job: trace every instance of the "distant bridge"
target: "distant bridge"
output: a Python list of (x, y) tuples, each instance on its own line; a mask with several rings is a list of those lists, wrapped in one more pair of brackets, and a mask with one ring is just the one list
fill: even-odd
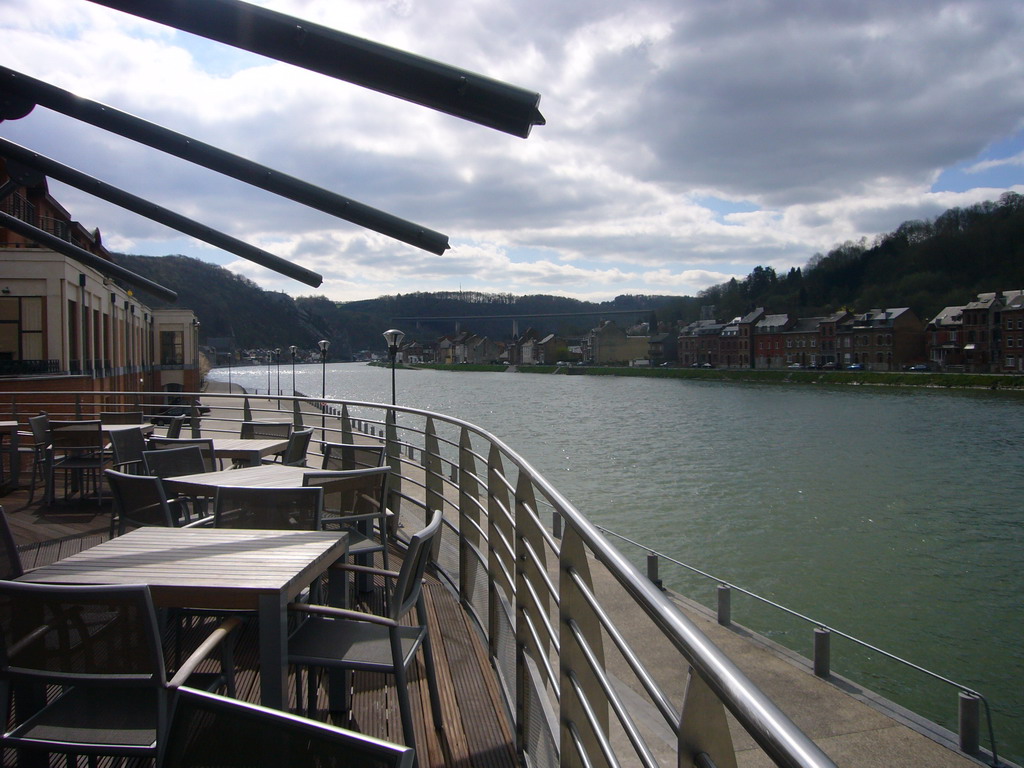
[(440, 316), (392, 316), (390, 321), (397, 325), (403, 322), (415, 322), (418, 328), (421, 322), (455, 322), (455, 333), (461, 332), (461, 322), (467, 320), (512, 320), (512, 337), (516, 339), (519, 335), (519, 320), (530, 319), (570, 317), (587, 317), (613, 315), (650, 315), (652, 320), (656, 311), (652, 309), (635, 309), (633, 310), (604, 310), (585, 312), (563, 312), (510, 314)]

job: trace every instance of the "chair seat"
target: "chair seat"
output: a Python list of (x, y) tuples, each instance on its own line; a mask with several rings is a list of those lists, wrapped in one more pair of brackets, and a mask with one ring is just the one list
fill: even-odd
[(32, 746), (32, 742), (40, 742), (66, 744), (71, 751), (87, 754), (93, 749), (102, 754), (111, 754), (111, 746), (130, 752), (143, 752), (155, 750), (157, 734), (157, 704), (153, 688), (127, 690), (123, 688), (101, 689), (71, 688), (57, 701), (7, 734), (4, 739), (12, 745), (19, 743), (26, 747)]
[[(310, 617), (301, 623), (288, 640), (290, 662), (313, 666), (342, 666), (353, 669), (370, 670), (391, 670), (395, 666), (391, 651), (389, 628), (385, 626), (356, 621)], [(398, 632), (402, 649), (403, 663), (407, 663), (418, 648), (424, 634), (421, 627), (399, 627)]]

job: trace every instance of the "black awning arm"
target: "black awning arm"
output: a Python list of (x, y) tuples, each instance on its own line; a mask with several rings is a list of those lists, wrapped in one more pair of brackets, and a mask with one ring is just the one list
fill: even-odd
[(361, 86), (523, 138), (528, 136), (533, 125), (544, 125), (545, 121), (538, 109), (539, 94), (471, 72), (351, 35), (285, 14), (236, 0), (92, 0), (99, 4)]
[[(40, 105), (239, 180), (441, 256), (448, 247), (447, 236), (230, 153), (103, 104), (92, 101), (5, 67), (0, 67), (0, 105), (32, 103)], [(0, 114), (0, 119), (19, 117), (23, 114)]]
[(166, 301), (174, 302), (178, 299), (176, 292), (89, 252), (4, 212), (0, 211), (0, 225), (20, 234), (69, 258), (91, 267), (101, 273), (121, 280)]
[(46, 175), (201, 240), (279, 273), (313, 287), (321, 286), (323, 279), (321, 275), (162, 207), (58, 162), (15, 143), (0, 137), (0, 155), (28, 166)]

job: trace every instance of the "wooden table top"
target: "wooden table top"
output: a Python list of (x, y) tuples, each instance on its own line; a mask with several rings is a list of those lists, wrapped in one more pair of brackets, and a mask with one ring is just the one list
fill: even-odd
[(214, 455), (219, 458), (240, 459), (248, 458), (254, 455), (260, 458), (283, 451), (288, 447), (288, 438), (270, 438), (250, 439), (215, 437), (213, 439)]
[(270, 593), (282, 593), (291, 601), (308, 583), (347, 552), (347, 535), (338, 532), (196, 528), (192, 529), (144, 527), (23, 575), (21, 581), (63, 584), (148, 584), (156, 606), (256, 610), (259, 606), (259, 596)]
[(307, 468), (290, 466), (279, 464), (263, 464), (256, 466), (164, 478), (162, 483), (169, 492), (200, 495), (212, 495), (211, 490), (224, 486), (262, 487), (266, 488), (281, 487), (302, 487), (304, 474), (313, 470)]
[[(141, 428), (144, 434), (149, 434), (154, 431), (155, 425), (151, 423), (139, 423), (137, 424), (102, 424), (101, 428), (103, 432), (109, 433), (117, 431), (123, 431)], [(57, 428), (63, 431), (78, 431), (95, 428), (85, 423), (80, 425), (76, 423), (61, 423)]]

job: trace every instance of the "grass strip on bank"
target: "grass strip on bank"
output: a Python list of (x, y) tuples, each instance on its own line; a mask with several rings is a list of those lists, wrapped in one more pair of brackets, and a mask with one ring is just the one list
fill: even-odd
[[(1024, 376), (964, 373), (791, 370), (723, 369), (700, 369), (663, 367), (522, 365), (515, 367), (515, 373), (671, 378), (714, 381), (734, 381), (738, 382), (897, 386), (1024, 391)], [(410, 367), (461, 372), (508, 372), (508, 366), (485, 364), (418, 364)]]

